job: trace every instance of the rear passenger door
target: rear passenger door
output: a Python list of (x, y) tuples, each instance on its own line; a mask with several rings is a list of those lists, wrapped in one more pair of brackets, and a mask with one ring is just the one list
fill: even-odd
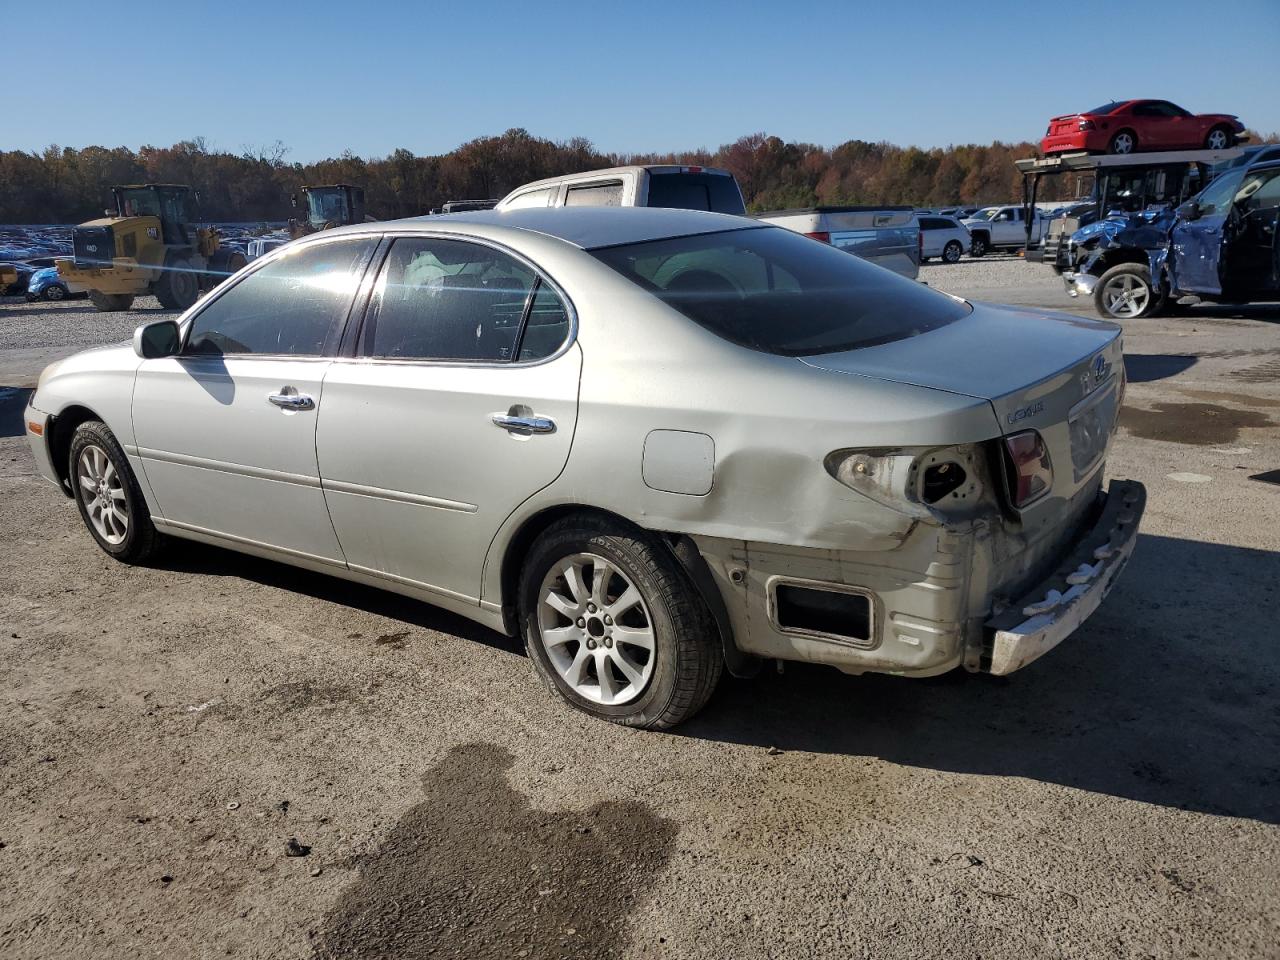
[(554, 480), (566, 462), (576, 422), (580, 361), (571, 304), (551, 280), (511, 251), (470, 239), (422, 236), (395, 238), (385, 256), (356, 343), (329, 368), (316, 440), (319, 468), (329, 513), (349, 566), (467, 604), (478, 603), (484, 555), (499, 527), (521, 502)]

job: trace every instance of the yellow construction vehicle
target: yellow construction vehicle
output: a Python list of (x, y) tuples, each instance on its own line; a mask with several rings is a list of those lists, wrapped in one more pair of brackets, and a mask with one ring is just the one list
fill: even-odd
[(0, 297), (6, 293), (8, 287), (18, 282), (19, 277), (17, 269), (7, 264), (0, 264)]
[[(365, 192), (363, 188), (347, 184), (334, 184), (319, 186), (303, 186), (302, 190), (305, 198), (307, 214), (304, 220), (293, 219), (289, 220), (289, 234), (293, 239), (337, 226), (372, 221), (365, 211)], [(295, 194), (291, 199), (293, 207), (298, 207), (298, 199)]]
[(202, 290), (208, 290), (247, 263), (243, 253), (222, 244), (217, 228), (196, 226), (188, 215), (190, 187), (171, 184), (144, 184), (112, 187), (117, 214), (84, 223), (72, 230), (73, 257), (57, 260), (59, 275), (72, 293), (86, 292), (99, 311), (128, 311), (136, 296), (154, 294), (167, 309), (184, 309), (194, 304)]

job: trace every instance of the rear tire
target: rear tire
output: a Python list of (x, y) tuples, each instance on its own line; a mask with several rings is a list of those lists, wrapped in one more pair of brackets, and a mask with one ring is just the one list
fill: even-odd
[(1166, 296), (1152, 285), (1149, 267), (1134, 263), (1123, 263), (1109, 269), (1100, 277), (1093, 294), (1096, 311), (1103, 317), (1116, 320), (1137, 319), (1153, 316), (1163, 305)]
[(163, 307), (172, 310), (185, 310), (197, 301), (199, 294), (199, 279), (191, 261), (184, 256), (168, 256), (165, 261), (161, 278), (153, 283), (153, 291)]
[(552, 525), (537, 539), (523, 565), (519, 588), (520, 616), (527, 652), (544, 681), (567, 702), (590, 715), (619, 724), (649, 729), (668, 729), (693, 716), (707, 703), (724, 668), (717, 631), (705, 604), (682, 567), (664, 543), (644, 531), (598, 517), (570, 516)]
[(959, 261), (963, 253), (963, 248), (960, 242), (956, 240), (948, 241), (944, 249), (942, 256), (943, 261), (947, 263), (955, 263)]
[(1125, 129), (1117, 132), (1111, 139), (1108, 146), (1108, 154), (1114, 154), (1126, 155), (1136, 152), (1138, 148), (1138, 138), (1132, 130)]
[(98, 311), (105, 312), (117, 312), (130, 310), (135, 298), (133, 294), (107, 294), (90, 290), (89, 298)]
[(87, 529), (104, 552), (119, 561), (132, 564), (143, 563), (161, 549), (164, 539), (152, 523), (147, 505), (125, 455), (113, 433), (101, 421), (86, 421), (77, 427), (72, 437), (69, 453), (68, 474), (78, 509)]

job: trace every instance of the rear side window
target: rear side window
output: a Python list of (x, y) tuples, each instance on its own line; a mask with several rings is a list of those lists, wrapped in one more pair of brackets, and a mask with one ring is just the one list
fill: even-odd
[(186, 352), (190, 354), (261, 354), (301, 356), (322, 355), (333, 349), (375, 243), (367, 238), (310, 244), (297, 247), (245, 277), (195, 316), (188, 334)]
[(591, 250), (592, 255), (693, 321), (729, 341), (754, 350), (792, 357), (845, 351), (908, 338), (942, 327), (970, 313), (969, 306), (847, 253), (779, 227), (727, 231)]
[(552, 288), (543, 281), (539, 280), (532, 299), (521, 337), (517, 359), (522, 362), (542, 359), (556, 353), (569, 335), (570, 323), (568, 312), (564, 304)]
[(735, 180), (726, 174), (677, 173), (653, 173), (649, 174), (647, 206), (711, 211), (735, 215), (745, 215), (745, 208)]
[(623, 185), (620, 180), (606, 183), (589, 184), (578, 186), (568, 186), (565, 206), (601, 206), (618, 207), (622, 206), (623, 190)]
[(537, 276), (532, 269), (499, 250), (472, 242), (433, 238), (406, 238), (395, 240), (379, 277), (361, 335), (361, 355), (377, 358), (508, 362), (513, 358), (522, 318)]
[(951, 222), (941, 218), (930, 217), (920, 218), (920, 228), (926, 230), (945, 229), (952, 226)]

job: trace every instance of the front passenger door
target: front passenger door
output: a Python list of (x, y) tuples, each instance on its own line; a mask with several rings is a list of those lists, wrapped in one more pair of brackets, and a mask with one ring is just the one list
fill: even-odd
[(280, 551), (313, 563), (342, 565), (343, 558), (324, 504), (316, 461), (315, 436), (325, 374), (364, 271), (377, 242), (375, 238), (333, 238), (286, 249), (224, 291), (217, 292), (188, 322), (181, 355), (143, 361), (137, 371), (133, 402), (134, 430), (145, 476), (161, 511), (156, 525)]
[(1240, 187), (1245, 172), (1235, 171), (1223, 175), (1208, 186), (1196, 199), (1200, 215), (1194, 220), (1179, 218), (1173, 226), (1171, 238), (1173, 281), (1176, 289), (1183, 292), (1216, 295), (1221, 295), (1226, 241), (1225, 233), (1236, 193)]

